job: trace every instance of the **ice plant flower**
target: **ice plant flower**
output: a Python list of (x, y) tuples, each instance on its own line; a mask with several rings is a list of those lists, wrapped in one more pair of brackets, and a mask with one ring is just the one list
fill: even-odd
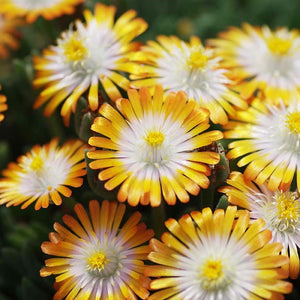
[(297, 248), (300, 248), (300, 198), (299, 193), (290, 191), (282, 191), (278, 190), (273, 192), (267, 189), (266, 184), (260, 185), (256, 185), (251, 181), (246, 180), (242, 174), (238, 172), (232, 172), (227, 182), (230, 186), (222, 187), (219, 191), (226, 193), (229, 202), (240, 207), (250, 210), (250, 217), (253, 219), (262, 218), (265, 222), (265, 228), (270, 230), (272, 233), (272, 242), (277, 242), (282, 243), (283, 247), (281, 253), (290, 257), (289, 272), (291, 278), (294, 279), (298, 278), (300, 268), (298, 252)]
[(103, 201), (100, 206), (99, 201), (93, 200), (89, 202), (89, 215), (81, 204), (75, 205), (75, 211), (79, 221), (71, 216), (66, 215), (62, 218), (67, 228), (58, 223), (53, 224), (56, 232), (49, 233), (50, 242), (43, 242), (41, 249), (45, 253), (56, 257), (45, 260), (45, 266), (40, 272), (41, 276), (57, 275), (55, 287), (57, 291), (53, 299), (88, 299), (92, 300), (99, 299), (107, 300), (112, 299), (137, 299), (136, 295), (142, 299), (146, 299), (149, 294), (148, 290), (149, 278), (143, 275), (144, 263), (150, 251), (149, 245), (142, 245), (153, 236), (153, 231), (146, 228), (146, 224), (140, 223), (141, 215), (138, 211), (133, 213), (121, 228), (119, 228), (125, 212), (125, 205), (114, 202)]
[(273, 191), (278, 189), (283, 190), (288, 190), (295, 175), (298, 189), (300, 189), (300, 102), (294, 102), (287, 106), (282, 104), (278, 107), (274, 105), (267, 105), (257, 98), (252, 102), (252, 106), (246, 111), (237, 113), (234, 119), (224, 126), (225, 131), (224, 134), (225, 138), (234, 139), (238, 139), (230, 143), (227, 148), (232, 149), (226, 154), (229, 159), (241, 158), (237, 164), (240, 168), (247, 165), (244, 174), (248, 180), (254, 180), (258, 184), (262, 184), (268, 180), (268, 188)]
[(35, 209), (47, 208), (51, 202), (59, 206), (62, 202), (61, 194), (66, 197), (70, 197), (72, 192), (68, 186), (75, 187), (80, 187), (83, 182), (82, 176), (86, 174), (84, 155), (84, 149), (88, 147), (78, 140), (69, 140), (61, 147), (58, 146), (58, 140), (54, 139), (44, 146), (35, 145), (31, 151), (19, 157), (17, 161), (9, 164), (7, 168), (2, 172), (3, 176), (0, 180), (0, 204), (12, 205), (16, 206), (22, 204), (21, 208), (25, 210), (31, 203), (35, 202)]
[(123, 72), (128, 72), (138, 67), (138, 65), (128, 61), (128, 54), (139, 47), (139, 43), (130, 41), (147, 29), (147, 24), (142, 18), (135, 18), (136, 12), (132, 10), (125, 12), (114, 24), (114, 17), (116, 9), (114, 6), (106, 6), (98, 2), (95, 7), (95, 16), (88, 10), (84, 10), (85, 23), (78, 20), (76, 23), (76, 29), (72, 28), (62, 33), (55, 46), (51, 46), (45, 50), (42, 57), (34, 56), (34, 67), (37, 72), (33, 85), (37, 88), (42, 87), (44, 88), (34, 104), (35, 109), (48, 101), (49, 101), (45, 109), (45, 115), (51, 115), (58, 105), (64, 101), (61, 112), (66, 124), (68, 124), (71, 112), (75, 110), (76, 104), (80, 96), (88, 90), (88, 100), (90, 108), (95, 111), (99, 107), (98, 90), (99, 80), (108, 97), (114, 101), (122, 96), (117, 86), (126, 90), (129, 85), (129, 80), (124, 76)]
[(145, 47), (143, 47), (141, 52), (133, 53), (132, 60), (136, 60), (143, 64), (138, 73), (131, 74), (131, 79), (138, 79), (130, 84), (133, 87), (138, 87), (145, 86), (152, 87), (157, 84), (161, 84), (167, 91), (172, 91), (177, 92), (181, 90), (187, 94), (188, 98), (192, 98), (203, 107), (210, 111), (210, 117), (213, 122), (223, 124), (227, 123), (228, 119), (227, 115), (234, 115), (236, 107), (243, 109), (247, 109), (247, 103), (239, 97), (239, 95), (230, 89), (231, 82), (227, 75), (227, 71), (220, 67), (219, 63), (222, 58), (215, 55), (214, 51), (203, 46), (200, 40), (196, 37), (192, 37), (189, 43), (185, 42), (174, 36), (158, 36), (157, 41), (149, 41)]
[(166, 232), (161, 236), (162, 242), (153, 238), (149, 243), (153, 250), (147, 257), (157, 265), (147, 266), (144, 272), (147, 277), (160, 277), (150, 282), (150, 288), (157, 291), (150, 296), (148, 300), (179, 299), (195, 299), (199, 300), (214, 299), (283, 299), (283, 294), (291, 292), (292, 284), (281, 279), (287, 278), (287, 272), (281, 267), (288, 262), (288, 257), (278, 254), (283, 246), (279, 243), (270, 243), (271, 237), (271, 231), (263, 230), (264, 222), (260, 218), (250, 225), (250, 214), (247, 210), (242, 211), (239, 217), (235, 218), (237, 210), (235, 206), (229, 206), (226, 211), (219, 209), (213, 212), (208, 208), (203, 209), (202, 213), (197, 211), (185, 215), (178, 220), (170, 219), (165, 222), (166, 226), (170, 232)]
[(46, 19), (50, 20), (60, 16), (64, 14), (70, 14), (74, 13), (76, 5), (80, 3), (84, 2), (84, 0), (0, 0), (0, 12), (10, 17), (26, 17), (26, 22), (32, 23), (36, 20), (39, 15)]
[(128, 90), (129, 99), (121, 98), (116, 103), (118, 110), (107, 104), (103, 104), (99, 111), (100, 117), (96, 118), (91, 128), (94, 132), (103, 136), (94, 136), (89, 139), (89, 144), (95, 147), (95, 151), (88, 151), (87, 156), (93, 160), (89, 165), (91, 169), (100, 170), (98, 178), (103, 181), (108, 180), (104, 185), (107, 190), (111, 190), (121, 184), (118, 194), (118, 200), (122, 202), (127, 199), (130, 205), (136, 206), (139, 202), (144, 205), (159, 206), (161, 202), (161, 194), (169, 205), (175, 205), (177, 198), (184, 203), (189, 201), (189, 194), (197, 195), (201, 187), (206, 189), (209, 185), (210, 165), (218, 164), (220, 158), (218, 153), (202, 149), (200, 147), (209, 146), (215, 141), (224, 137), (220, 131), (212, 131), (202, 132), (209, 128), (209, 113), (206, 109), (198, 108), (195, 101), (189, 101), (185, 93), (181, 91), (177, 93), (170, 93), (164, 98), (162, 86), (157, 86), (152, 97), (148, 88), (142, 87), (139, 92), (133, 89)]
[[(0, 16), (0, 58), (5, 58), (9, 57), (10, 49), (15, 50), (19, 47), (18, 38), (20, 37), (20, 33), (18, 32), (16, 28), (20, 23), (20, 21), (15, 19), (9, 19), (3, 15), (1, 13)], [(1, 6), (1, 0), (0, 1), (0, 8)]]
[[(6, 101), (7, 100), (5, 96), (1, 94), (0, 95), (0, 122), (4, 119), (4, 115), (5, 114), (1, 113), (7, 110), (7, 106)], [(0, 86), (0, 91), (1, 89), (1, 84)]]
[(299, 31), (295, 29), (280, 28), (272, 31), (268, 26), (254, 27), (246, 23), (240, 28), (233, 27), (226, 31), (219, 34), (219, 38), (210, 40), (209, 44), (213, 46), (219, 55), (223, 57), (222, 66), (230, 71), (229, 75), (237, 84), (236, 88), (244, 98), (250, 98), (257, 90), (261, 91), (264, 96), (266, 101), (277, 104), (282, 98), (287, 104), (299, 95), (300, 85), (300, 38)]

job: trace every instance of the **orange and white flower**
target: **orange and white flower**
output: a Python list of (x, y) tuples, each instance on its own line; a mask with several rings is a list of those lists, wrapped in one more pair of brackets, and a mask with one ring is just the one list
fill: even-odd
[[(9, 55), (11, 49), (16, 50), (19, 46), (18, 39), (20, 36), (20, 34), (17, 29), (17, 26), (20, 25), (20, 21), (15, 19), (9, 19), (5, 16), (1, 14), (0, 15), (0, 58), (7, 58)], [(0, 8), (1, 6), (1, 0), (0, 1)]]
[(99, 111), (101, 116), (95, 119), (91, 129), (102, 136), (94, 136), (89, 139), (89, 144), (96, 147), (96, 151), (88, 151), (87, 156), (93, 160), (89, 166), (94, 170), (100, 169), (99, 180), (108, 180), (104, 185), (107, 190), (111, 190), (121, 184), (118, 194), (118, 200), (122, 202), (127, 199), (130, 205), (136, 206), (139, 202), (144, 205), (159, 206), (161, 202), (161, 194), (169, 205), (175, 205), (177, 198), (184, 203), (189, 201), (189, 193), (196, 196), (201, 188), (207, 188), (210, 184), (208, 177), (211, 172), (210, 166), (218, 163), (220, 158), (218, 153), (202, 149), (200, 147), (210, 146), (213, 142), (222, 138), (222, 133), (216, 130), (203, 132), (209, 128), (209, 112), (205, 109), (197, 107), (195, 101), (189, 101), (184, 92), (170, 93), (164, 98), (162, 86), (157, 86), (152, 97), (148, 88), (141, 88), (138, 94), (137, 90), (129, 89), (128, 94), (129, 99), (120, 99), (116, 102), (118, 111), (108, 104), (103, 104)]
[(51, 46), (44, 51), (43, 57), (34, 57), (34, 67), (37, 72), (34, 84), (36, 88), (43, 87), (43, 90), (37, 99), (34, 106), (36, 108), (49, 101), (45, 109), (45, 115), (51, 115), (58, 105), (64, 101), (61, 112), (66, 124), (68, 124), (71, 112), (75, 110), (77, 101), (82, 94), (88, 91), (88, 101), (91, 109), (95, 110), (99, 107), (98, 90), (99, 80), (108, 97), (114, 101), (122, 96), (117, 86), (126, 90), (129, 85), (129, 80), (124, 76), (123, 72), (129, 72), (138, 67), (138, 65), (128, 61), (128, 56), (131, 51), (135, 50), (139, 47), (139, 43), (131, 42), (134, 38), (145, 31), (147, 27), (147, 23), (142, 18), (135, 18), (136, 12), (132, 10), (127, 11), (114, 22), (114, 17), (116, 9), (114, 6), (106, 6), (97, 2), (95, 9), (95, 16), (88, 10), (83, 11), (86, 22), (76, 21), (76, 29), (72, 28), (62, 33), (55, 46)]
[(62, 202), (61, 194), (66, 197), (70, 197), (72, 192), (68, 186), (75, 187), (80, 187), (83, 182), (82, 176), (86, 175), (84, 156), (84, 150), (87, 146), (78, 140), (71, 140), (65, 143), (62, 147), (58, 147), (58, 139), (53, 139), (50, 143), (43, 146), (35, 145), (32, 150), (24, 155), (19, 157), (17, 162), (10, 163), (7, 168), (2, 172), (3, 176), (0, 180), (0, 204), (12, 205), (16, 206), (22, 204), (21, 208), (25, 210), (31, 203), (35, 202), (35, 209), (47, 208), (51, 202), (59, 206)]
[(26, 22), (32, 23), (36, 20), (38, 16), (41, 16), (48, 20), (50, 20), (60, 16), (64, 14), (72, 14), (75, 10), (75, 6), (85, 1), (83, 0), (0, 0), (0, 12), (12, 18), (15, 17), (26, 17)]
[(295, 97), (299, 96), (300, 86), (300, 36), (298, 30), (294, 29), (280, 28), (272, 31), (268, 26), (254, 27), (246, 23), (240, 28), (233, 27), (226, 31), (219, 34), (219, 38), (210, 40), (209, 44), (214, 46), (218, 54), (223, 57), (223, 62), (220, 64), (225, 68), (230, 70), (229, 76), (237, 83), (236, 89), (241, 92), (241, 96), (245, 98), (250, 98), (257, 90), (261, 91), (266, 101), (277, 104), (282, 100), (287, 104), (291, 102)]
[(237, 113), (236, 117), (226, 125), (224, 127), (225, 131), (224, 134), (225, 138), (234, 139), (239, 139), (227, 145), (230, 150), (227, 154), (228, 159), (240, 158), (237, 164), (240, 168), (247, 165), (244, 174), (248, 180), (254, 180), (258, 184), (262, 184), (268, 180), (267, 186), (272, 192), (278, 189), (285, 190), (289, 188), (294, 177), (296, 178), (298, 190), (300, 187), (300, 102), (294, 102), (287, 106), (282, 103), (279, 107), (265, 104), (258, 98), (252, 101), (252, 106), (246, 111)]
[(170, 232), (166, 232), (161, 236), (162, 242), (152, 238), (150, 245), (154, 251), (147, 257), (157, 265), (147, 266), (144, 272), (146, 276), (159, 277), (150, 283), (150, 288), (157, 291), (147, 299), (152, 300), (175, 299), (195, 299), (199, 300), (214, 299), (283, 299), (283, 294), (291, 292), (292, 284), (283, 280), (289, 274), (281, 267), (289, 262), (288, 257), (279, 255), (282, 245), (278, 243), (270, 243), (272, 233), (268, 230), (264, 230), (264, 221), (260, 218), (250, 225), (250, 213), (244, 209), (236, 219), (236, 206), (229, 206), (226, 211), (219, 209), (213, 212), (208, 208), (203, 209), (202, 213), (197, 211), (185, 215), (178, 220), (170, 219), (164, 223)]
[(185, 42), (174, 36), (158, 36), (157, 41), (150, 41), (143, 47), (141, 52), (133, 53), (131, 59), (138, 61), (143, 64), (138, 72), (130, 75), (131, 79), (138, 79), (130, 84), (133, 87), (139, 87), (143, 86), (152, 87), (157, 84), (161, 84), (167, 91), (172, 91), (177, 92), (181, 90), (185, 92), (189, 98), (193, 98), (202, 107), (207, 108), (210, 112), (210, 119), (215, 123), (226, 124), (228, 120), (227, 114), (234, 115), (236, 107), (243, 109), (247, 109), (247, 103), (239, 97), (239, 95), (230, 89), (231, 81), (227, 76), (227, 70), (220, 67), (220, 63), (221, 57), (216, 56), (213, 50), (204, 47), (199, 39), (195, 37), (191, 38), (190, 43)]
[(299, 193), (290, 191), (283, 192), (278, 190), (274, 192), (270, 191), (265, 184), (256, 186), (253, 182), (246, 180), (242, 174), (238, 172), (232, 172), (227, 182), (230, 186), (222, 187), (219, 191), (226, 193), (229, 202), (240, 207), (250, 210), (250, 217), (253, 219), (262, 218), (265, 222), (265, 228), (270, 230), (272, 233), (272, 242), (280, 242), (283, 246), (281, 253), (290, 257), (290, 263), (288, 268), (289, 275), (292, 279), (296, 279), (299, 275), (300, 267), (298, 252), (298, 248), (300, 247), (300, 197)]
[[(5, 95), (1, 94), (0, 95), (0, 123), (2, 120), (3, 122), (4, 116), (3, 112), (7, 110), (8, 106), (7, 107), (6, 100), (7, 100)], [(0, 91), (1, 89), (1, 84), (0, 86)]]
[(45, 253), (56, 257), (45, 260), (45, 266), (40, 272), (41, 276), (57, 275), (55, 286), (57, 291), (53, 299), (89, 299), (93, 300), (100, 299), (106, 300), (111, 299), (138, 299), (146, 299), (149, 294), (148, 290), (149, 278), (143, 275), (144, 263), (150, 251), (150, 246), (144, 245), (153, 235), (153, 231), (146, 228), (146, 224), (140, 223), (141, 215), (138, 211), (131, 215), (122, 228), (119, 228), (125, 212), (125, 205), (114, 202), (103, 201), (101, 205), (95, 199), (89, 202), (89, 215), (80, 203), (75, 206), (75, 211), (79, 221), (71, 216), (65, 215), (63, 220), (67, 227), (63, 226), (58, 223), (53, 224), (56, 232), (49, 233), (50, 242), (43, 242), (41, 249)]

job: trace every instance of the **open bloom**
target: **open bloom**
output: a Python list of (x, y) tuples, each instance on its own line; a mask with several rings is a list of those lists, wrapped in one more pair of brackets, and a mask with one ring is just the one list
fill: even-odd
[(283, 299), (282, 293), (289, 293), (292, 288), (291, 283), (281, 280), (287, 277), (287, 272), (281, 267), (288, 262), (288, 257), (279, 255), (282, 245), (278, 243), (270, 243), (271, 235), (270, 230), (263, 230), (264, 223), (261, 218), (249, 226), (250, 216), (249, 211), (243, 210), (239, 217), (235, 218), (237, 210), (235, 206), (229, 206), (226, 211), (220, 209), (213, 212), (208, 208), (203, 209), (202, 213), (197, 211), (185, 215), (178, 221), (169, 218), (165, 223), (170, 232), (166, 232), (161, 236), (162, 242), (152, 238), (150, 245), (154, 251), (147, 257), (158, 265), (147, 266), (144, 273), (148, 276), (159, 277), (150, 283), (150, 288), (158, 291), (150, 296), (148, 300), (179, 299), (193, 300), (220, 299)]
[(228, 120), (227, 114), (231, 115), (235, 115), (235, 107), (243, 109), (247, 109), (247, 103), (239, 97), (237, 93), (231, 91), (230, 86), (231, 82), (227, 75), (227, 71), (219, 66), (221, 57), (216, 56), (213, 50), (203, 47), (201, 41), (196, 37), (192, 37), (189, 43), (183, 41), (174, 36), (158, 36), (158, 42), (150, 41), (143, 47), (141, 52), (133, 53), (131, 60), (138, 60), (142, 65), (137, 73), (131, 74), (131, 79), (138, 79), (130, 84), (133, 87), (138, 87), (145, 86), (152, 87), (156, 84), (160, 84), (168, 91), (178, 92), (180, 90), (184, 91), (188, 96), (188, 98), (192, 98), (203, 107), (207, 108), (210, 112), (210, 119), (215, 123), (225, 124)]
[[(1, 113), (7, 110), (6, 97), (4, 95), (0, 94), (0, 123), (4, 118), (4, 114)], [(0, 91), (1, 89), (1, 84), (0, 86)]]
[[(0, 58), (7, 58), (9, 55), (10, 49), (15, 50), (19, 47), (18, 38), (20, 37), (20, 33), (18, 32), (16, 28), (20, 23), (20, 21), (15, 19), (9, 19), (3, 15), (0, 15)], [(1, 0), (0, 1), (0, 8), (1, 6)]]
[(80, 187), (83, 182), (82, 176), (86, 174), (84, 156), (84, 149), (87, 147), (78, 140), (71, 140), (65, 143), (62, 147), (58, 147), (58, 139), (53, 139), (50, 143), (43, 146), (37, 145), (33, 147), (31, 151), (19, 157), (17, 162), (10, 163), (7, 168), (2, 173), (4, 177), (0, 179), (0, 204), (12, 205), (16, 206), (22, 204), (21, 208), (25, 210), (31, 203), (35, 202), (35, 209), (38, 210), (42, 207), (47, 208), (50, 202), (59, 205), (63, 202), (60, 194), (66, 197), (70, 197), (72, 192), (67, 186)]
[(258, 27), (254, 27), (246, 23), (240, 28), (233, 27), (228, 30), (219, 34), (219, 39), (210, 40), (209, 44), (215, 46), (217, 53), (224, 58), (221, 65), (225, 68), (230, 70), (229, 76), (237, 83), (236, 89), (241, 92), (242, 97), (248, 98), (252, 96), (256, 90), (260, 90), (265, 97), (265, 100), (272, 103), (277, 103), (282, 99), (287, 103), (293, 100), (299, 94), (300, 82), (300, 36), (298, 30), (289, 30), (283, 27), (272, 31), (268, 26)]
[(290, 259), (289, 269), (290, 277), (294, 279), (298, 277), (300, 268), (299, 263), (299, 259), (297, 247), (300, 248), (300, 195), (296, 192), (288, 191), (284, 192), (278, 190), (274, 192), (268, 190), (266, 184), (257, 186), (250, 181), (246, 180), (242, 174), (238, 172), (232, 172), (227, 182), (230, 185), (219, 189), (228, 196), (228, 201), (233, 204), (250, 210), (250, 217), (254, 219), (261, 218), (265, 221), (265, 228), (266, 228), (272, 231), (272, 242), (279, 242), (283, 244), (282, 254), (289, 255)]
[(101, 299), (105, 300), (114, 299), (137, 299), (136, 295), (142, 299), (146, 299), (149, 294), (147, 289), (150, 279), (143, 275), (144, 265), (143, 260), (147, 259), (151, 247), (142, 244), (148, 241), (153, 235), (153, 231), (146, 228), (145, 223), (139, 223), (142, 215), (138, 212), (133, 213), (121, 228), (119, 228), (125, 212), (125, 205), (114, 202), (103, 201), (101, 205), (95, 199), (89, 202), (90, 218), (81, 204), (75, 205), (75, 211), (80, 223), (73, 216), (66, 215), (62, 218), (68, 228), (57, 223), (53, 224), (56, 232), (49, 233), (50, 242), (44, 242), (41, 247), (43, 252), (57, 257), (45, 260), (45, 266), (40, 272), (41, 276), (57, 275), (55, 287), (57, 291), (53, 299), (88, 299), (92, 300)]
[(0, 12), (10, 17), (26, 17), (26, 22), (31, 23), (35, 21), (38, 16), (43, 16), (45, 19), (50, 20), (60, 16), (64, 14), (71, 14), (75, 11), (74, 7), (78, 4), (84, 2), (84, 0), (0, 0)]
[(35, 109), (49, 100), (48, 104), (45, 109), (45, 115), (51, 115), (58, 105), (64, 101), (61, 112), (66, 124), (68, 124), (71, 112), (75, 110), (77, 101), (82, 94), (88, 90), (88, 101), (91, 109), (95, 110), (99, 107), (98, 90), (99, 80), (108, 97), (113, 101), (122, 96), (117, 86), (126, 90), (129, 84), (129, 80), (121, 72), (128, 72), (139, 66), (134, 63), (128, 62), (128, 54), (139, 47), (139, 43), (131, 42), (134, 38), (145, 31), (147, 27), (146, 23), (143, 19), (135, 18), (136, 12), (132, 10), (125, 12), (114, 24), (115, 7), (97, 3), (95, 7), (95, 16), (88, 10), (83, 11), (86, 22), (76, 21), (76, 29), (72, 28), (62, 33), (55, 46), (51, 46), (45, 50), (43, 57), (34, 57), (34, 68), (37, 70), (34, 87), (45, 87), (35, 102)]
[(240, 168), (247, 165), (244, 174), (248, 180), (253, 180), (258, 184), (262, 184), (268, 180), (268, 188), (273, 191), (278, 189), (287, 190), (290, 186), (295, 174), (296, 174), (297, 184), (298, 189), (300, 189), (300, 102), (291, 103), (288, 107), (282, 104), (278, 107), (264, 104), (261, 100), (256, 99), (252, 102), (252, 106), (246, 111), (237, 113), (236, 117), (225, 126), (224, 138), (239, 139), (227, 145), (231, 149), (227, 154), (227, 158), (232, 159), (242, 157), (237, 164)]
[(209, 114), (207, 110), (197, 107), (195, 101), (188, 101), (186, 94), (182, 92), (168, 94), (164, 100), (163, 90), (161, 86), (157, 86), (152, 97), (148, 88), (141, 88), (139, 92), (129, 89), (128, 94), (129, 99), (120, 99), (116, 102), (119, 112), (108, 104), (103, 104), (99, 111), (101, 116), (95, 119), (91, 129), (102, 136), (94, 136), (89, 139), (89, 144), (96, 147), (96, 151), (89, 151), (87, 155), (93, 160), (89, 166), (93, 169), (100, 169), (99, 180), (108, 180), (104, 185), (107, 190), (111, 190), (121, 184), (118, 194), (118, 200), (122, 202), (128, 199), (129, 204), (134, 206), (140, 203), (144, 205), (158, 206), (161, 202), (161, 193), (168, 204), (174, 205), (177, 197), (181, 202), (189, 202), (189, 193), (196, 196), (201, 188), (207, 188), (209, 184), (210, 166), (219, 163), (219, 153), (198, 148), (211, 145), (215, 141), (224, 137), (220, 131), (212, 131), (202, 132), (209, 128)]

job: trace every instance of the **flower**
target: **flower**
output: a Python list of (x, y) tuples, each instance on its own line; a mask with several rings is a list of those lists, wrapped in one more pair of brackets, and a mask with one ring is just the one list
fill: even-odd
[(138, 212), (133, 213), (121, 229), (119, 227), (125, 212), (125, 205), (114, 202), (103, 201), (101, 205), (95, 199), (89, 202), (90, 218), (81, 204), (75, 205), (75, 211), (80, 223), (73, 216), (66, 215), (62, 218), (68, 229), (56, 222), (54, 226), (55, 232), (50, 233), (50, 242), (43, 242), (41, 248), (44, 253), (55, 256), (45, 261), (45, 266), (40, 272), (41, 276), (57, 275), (56, 280), (56, 286), (57, 290), (54, 299), (90, 299), (137, 299), (136, 295), (143, 299), (147, 298), (149, 294), (147, 288), (150, 279), (143, 275), (144, 263), (150, 250), (149, 245), (141, 245), (153, 237), (153, 231), (146, 228), (145, 223), (139, 223), (142, 215)]
[(181, 90), (187, 94), (188, 98), (192, 98), (203, 107), (210, 111), (210, 119), (215, 123), (226, 124), (228, 120), (227, 114), (231, 115), (235, 115), (235, 107), (243, 109), (247, 109), (247, 103), (239, 97), (239, 95), (230, 89), (231, 82), (227, 76), (227, 71), (219, 66), (221, 57), (216, 56), (213, 50), (203, 47), (201, 41), (196, 37), (192, 37), (189, 43), (183, 41), (174, 36), (157, 36), (158, 42), (153, 41), (149, 41), (142, 51), (132, 55), (132, 60), (136, 60), (144, 65), (138, 70), (139, 72), (131, 74), (131, 79), (138, 79), (131, 83), (131, 87), (137, 88), (143, 86), (153, 87), (156, 84), (161, 84), (166, 90), (177, 92)]
[(48, 207), (50, 202), (59, 205), (63, 202), (60, 194), (66, 197), (70, 197), (72, 192), (67, 186), (80, 187), (83, 182), (82, 176), (86, 174), (84, 156), (84, 149), (87, 147), (78, 140), (71, 140), (67, 142), (60, 148), (58, 146), (58, 140), (54, 138), (51, 142), (43, 146), (35, 145), (32, 150), (24, 155), (19, 157), (17, 163), (13, 162), (9, 164), (7, 168), (2, 173), (4, 177), (0, 179), (0, 204), (6, 204), (7, 207), (12, 205), (16, 206), (22, 204), (21, 208), (25, 210), (31, 203), (35, 202), (35, 210)]
[[(4, 95), (0, 94), (0, 123), (4, 118), (4, 114), (1, 113), (7, 110), (6, 97)], [(0, 91), (1, 89), (1, 84), (0, 86)]]
[(32, 23), (40, 16), (44, 17), (45, 19), (50, 20), (60, 16), (64, 14), (70, 14), (74, 13), (74, 7), (78, 4), (83, 2), (84, 0), (30, 0), (0, 0), (0, 12), (10, 17), (10, 18), (17, 17), (26, 17), (26, 23)]
[(78, 20), (76, 23), (76, 30), (72, 28), (62, 33), (61, 37), (57, 41), (57, 45), (46, 49), (43, 57), (34, 56), (34, 67), (37, 71), (34, 83), (35, 88), (44, 87), (44, 89), (38, 97), (34, 105), (35, 109), (49, 100), (49, 102), (45, 109), (45, 115), (50, 116), (58, 105), (65, 100), (61, 110), (61, 114), (64, 118), (65, 123), (68, 124), (71, 112), (75, 110), (77, 101), (81, 95), (89, 89), (88, 97), (89, 105), (92, 110), (96, 110), (99, 106), (98, 91), (98, 83), (99, 81), (110, 99), (114, 101), (122, 96), (116, 86), (126, 90), (129, 84), (129, 80), (120, 72), (128, 72), (138, 67), (135, 63), (128, 62), (128, 54), (139, 47), (139, 43), (131, 42), (131, 40), (146, 30), (147, 24), (142, 18), (135, 18), (136, 12), (132, 10), (126, 11), (114, 24), (115, 7), (97, 3), (95, 7), (95, 16), (88, 10), (84, 11), (86, 24)]
[(224, 126), (225, 131), (224, 134), (225, 138), (234, 139), (239, 139), (229, 144), (227, 148), (231, 149), (227, 154), (227, 158), (232, 159), (242, 157), (237, 164), (240, 168), (247, 165), (244, 174), (248, 180), (254, 180), (258, 184), (262, 184), (268, 180), (267, 186), (272, 191), (279, 190), (287, 190), (290, 186), (294, 176), (296, 177), (298, 189), (300, 188), (300, 102), (295, 102), (286, 107), (282, 104), (278, 107), (274, 105), (266, 105), (260, 99), (255, 99), (250, 107), (247, 111), (238, 113), (234, 119)]
[(213, 212), (208, 208), (203, 209), (202, 213), (197, 211), (185, 215), (178, 221), (169, 218), (165, 223), (170, 232), (166, 232), (161, 236), (162, 242), (152, 238), (150, 245), (153, 250), (147, 257), (157, 265), (147, 266), (144, 272), (146, 276), (159, 277), (150, 283), (150, 288), (157, 291), (147, 299), (151, 300), (156, 299), (160, 300), (167, 299), (236, 299), (283, 299), (281, 294), (291, 292), (292, 284), (281, 279), (287, 278), (287, 272), (281, 267), (288, 262), (288, 258), (279, 254), (281, 247), (281, 243), (269, 243), (271, 236), (271, 232), (263, 229), (264, 223), (262, 219), (257, 220), (249, 226), (249, 211), (243, 210), (239, 217), (235, 218), (237, 210), (235, 206), (229, 206), (226, 211), (219, 209)]
[(261, 90), (267, 102), (278, 104), (281, 98), (287, 104), (299, 95), (300, 81), (300, 38), (299, 31), (294, 29), (280, 28), (272, 31), (268, 26), (254, 27), (246, 23), (240, 28), (233, 27), (226, 31), (219, 34), (219, 39), (212, 39), (208, 43), (213, 46), (219, 55), (223, 57), (222, 67), (230, 70), (229, 76), (237, 83), (236, 89), (241, 92), (241, 96), (245, 98), (251, 98), (256, 90)]
[(297, 247), (300, 247), (300, 197), (297, 192), (287, 191), (282, 191), (278, 190), (273, 192), (269, 191), (266, 184), (256, 186), (253, 182), (246, 180), (242, 174), (238, 172), (232, 172), (227, 182), (230, 186), (222, 187), (219, 191), (226, 193), (229, 202), (240, 207), (250, 210), (250, 217), (253, 219), (262, 218), (265, 222), (265, 228), (271, 230), (272, 234), (272, 242), (277, 242), (282, 243), (283, 247), (281, 253), (285, 255), (289, 255), (290, 259), (289, 271), (291, 279), (295, 279), (298, 277), (300, 268)]
[(121, 184), (118, 194), (118, 200), (122, 202), (128, 199), (129, 205), (136, 206), (139, 202), (144, 205), (159, 206), (161, 202), (161, 193), (168, 204), (174, 205), (177, 198), (184, 203), (189, 201), (189, 193), (196, 196), (201, 188), (208, 188), (211, 168), (207, 164), (217, 164), (220, 158), (218, 152), (206, 151), (198, 148), (211, 145), (215, 141), (224, 137), (220, 131), (214, 131), (202, 132), (209, 128), (209, 114), (207, 110), (196, 107), (195, 101), (188, 101), (186, 94), (182, 92), (168, 94), (164, 101), (163, 90), (162, 86), (157, 86), (152, 97), (148, 88), (141, 87), (139, 93), (133, 89), (128, 90), (128, 99), (119, 99), (116, 104), (123, 117), (118, 111), (108, 104), (103, 104), (99, 110), (101, 116), (95, 119), (91, 129), (103, 136), (94, 136), (89, 139), (89, 144), (97, 148), (93, 151), (88, 151), (87, 156), (93, 160), (89, 165), (92, 169), (100, 169), (98, 176), (99, 180), (108, 180), (104, 186), (109, 191)]
[[(19, 47), (18, 38), (20, 37), (20, 33), (16, 30), (17, 25), (19, 25), (21, 21), (14, 19), (9, 19), (3, 15), (0, 14), (0, 58), (8, 58), (10, 49), (15, 50)], [(0, 1), (0, 8), (1, 6), (1, 0)]]

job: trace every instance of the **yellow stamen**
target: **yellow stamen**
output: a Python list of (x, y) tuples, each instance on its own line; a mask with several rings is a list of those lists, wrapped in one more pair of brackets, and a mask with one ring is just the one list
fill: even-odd
[(87, 258), (87, 265), (88, 263), (87, 269), (90, 270), (95, 271), (99, 271), (103, 270), (108, 260), (104, 253), (101, 251), (95, 251), (91, 256)]
[(204, 54), (202, 49), (198, 47), (191, 50), (191, 53), (187, 61), (188, 66), (192, 69), (204, 69), (207, 64), (208, 60), (208, 56)]
[(146, 142), (153, 147), (156, 146), (160, 145), (162, 144), (164, 140), (164, 136), (162, 132), (161, 131), (157, 131), (153, 130), (152, 132), (151, 130), (145, 138)]
[(287, 128), (293, 133), (300, 134), (300, 112), (298, 111), (296, 112), (292, 112), (287, 115), (285, 123)]
[(284, 193), (278, 193), (276, 194), (277, 208), (277, 214), (280, 221), (289, 221), (287, 222), (293, 221), (298, 219), (299, 215), (299, 207), (296, 200), (295, 193), (290, 192), (286, 192)]
[(35, 171), (39, 171), (43, 167), (44, 163), (40, 156), (35, 156), (32, 161), (30, 165), (30, 168)]
[(200, 278), (202, 288), (206, 290), (216, 290), (220, 288), (224, 287), (228, 285), (230, 281), (224, 272), (222, 262), (219, 260), (213, 260), (207, 259), (201, 268), (201, 270), (199, 274), (199, 280)]
[(286, 40), (275, 36), (271, 36), (267, 41), (267, 45), (270, 51), (278, 55), (283, 55), (287, 53), (291, 47), (292, 46), (292, 42), (290, 40)]
[(83, 44), (82, 40), (78, 39), (78, 38), (75, 34), (69, 38), (70, 39), (66, 41), (63, 46), (64, 54), (68, 62), (74, 62), (83, 60), (87, 55), (88, 54), (88, 50), (87, 49)]

